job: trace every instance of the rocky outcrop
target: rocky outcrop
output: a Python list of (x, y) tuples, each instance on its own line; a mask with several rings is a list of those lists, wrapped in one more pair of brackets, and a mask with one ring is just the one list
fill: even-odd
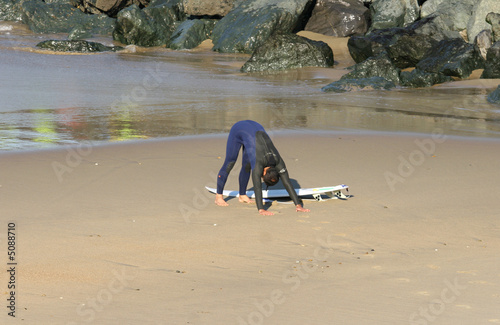
[(485, 64), (485, 68), (480, 78), (500, 78), (500, 41), (495, 43), (488, 49), (487, 56)]
[(496, 42), (500, 41), (500, 13), (498, 13), (490, 12), (486, 17), (486, 22), (491, 25), (491, 29), (493, 42)]
[(421, 11), (421, 18), (432, 17), (436, 18), (432, 22), (437, 29), (441, 30), (445, 37), (438, 40), (446, 38), (456, 38), (460, 37), (459, 31), (460, 32), (466, 29), (472, 14), (473, 7), (477, 0), (428, 0), (423, 3)]
[(369, 77), (371, 78), (347, 79), (342, 79), (338, 81), (329, 84), (321, 89), (324, 92), (333, 92), (340, 93), (352, 91), (365, 90), (387, 90), (397, 87), (393, 82), (381, 77)]
[(473, 12), (467, 26), (467, 33), (469, 41), (473, 42), (475, 38), (482, 30), (491, 28), (491, 25), (488, 24), (486, 20), (487, 15), (492, 12), (496, 13), (500, 13), (500, 1), (496, 0), (475, 0), (474, 3)]
[(379, 0), (371, 4), (370, 8), (372, 15), (372, 23), (371, 30), (382, 29), (396, 27), (403, 27), (407, 26), (415, 21), (419, 18), (420, 8), (417, 0)]
[(375, 77), (381, 77), (394, 83), (399, 83), (399, 77), (400, 69), (395, 66), (386, 53), (382, 53), (377, 56), (368, 58), (368, 59), (353, 66), (352, 71), (342, 76), (341, 79), (361, 79)]
[(233, 9), (235, 4), (235, 0), (182, 0), (182, 6), (185, 13), (190, 16), (216, 16), (223, 17)]
[(492, 32), (489, 30), (484, 30), (478, 34), (475, 39), (474, 44), (476, 51), (480, 54), (484, 61), (485, 60), (486, 60), (487, 51), (491, 46), (493, 42), (492, 37)]
[(46, 40), (35, 45), (40, 48), (60, 52), (70, 52), (89, 53), (111, 51), (116, 51), (124, 49), (118, 46), (114, 46), (110, 47), (96, 42), (91, 42), (80, 40)]
[(487, 98), (488, 102), (492, 103), (493, 104), (499, 104), (500, 106), (500, 84), (494, 91), (489, 94)]
[(428, 87), (432, 86), (436, 84), (447, 82), (452, 80), (452, 78), (448, 76), (443, 75), (442, 73), (438, 73), (426, 72), (417, 68), (411, 71), (402, 71), (400, 74), (400, 81), (402, 86), (406, 87), (417, 88)]
[(270, 0), (246, 0), (231, 11), (217, 23), (212, 33), (212, 40), (214, 44), (213, 50), (220, 52), (230, 52), (234, 53), (238, 52), (251, 54), (255, 49), (266, 41), (272, 34), (279, 33), (285, 34), (293, 31), (300, 21), (300, 16), (304, 11), (310, 0), (292, 0), (288, 1)]
[(364, 35), (367, 31), (370, 23), (371, 17), (369, 9), (363, 5), (362, 0), (325, 0), (317, 2), (305, 27), (305, 30), (331, 36), (340, 37), (345, 37), (355, 35)]
[(255, 50), (251, 57), (241, 68), (241, 72), (252, 72), (271, 71), (293, 69), (311, 66), (320, 67), (328, 67), (333, 66), (334, 62), (333, 53), (331, 49), (326, 43), (319, 41), (315, 41), (293, 34), (289, 33), (287, 34), (275, 34), (267, 40)]
[(106, 15), (88, 15), (67, 3), (46, 3), (34, 0), (22, 3), (21, 8), (22, 22), (26, 24), (34, 33), (68, 33), (72, 30), (77, 27), (87, 30), (92, 34), (109, 35), (113, 30), (116, 21)]
[(484, 61), (473, 45), (466, 42), (460, 38), (455, 39), (445, 40), (440, 42), (426, 54), (424, 58), (416, 65), (417, 68), (426, 72), (436, 73), (440, 73), (447, 76), (452, 76), (462, 78), (466, 78), (471, 74), (473, 70), (485, 67), (484, 66)]
[(18, 3), (13, 0), (0, 0), (0, 21), (4, 20), (7, 21), (20, 21), (22, 18), (22, 16), (19, 3)]
[(79, 8), (83, 11), (87, 13), (95, 14), (99, 14), (103, 13), (114, 18), (118, 12), (123, 9), (129, 6), (134, 4), (138, 6), (143, 7), (147, 6), (150, 0), (71, 0), (77, 2), (72, 4)]
[(181, 20), (178, 8), (175, 3), (169, 2), (163, 2), (161, 0), (151, 2), (147, 8), (141, 9), (135, 4), (119, 12), (113, 36), (114, 39), (124, 44), (131, 44), (148, 47), (155, 46), (168, 45), (173, 33), (176, 29), (175, 22)]
[(210, 38), (212, 31), (216, 23), (216, 20), (206, 19), (194, 19), (192, 20), (187, 20), (179, 24), (176, 29), (173, 33), (168, 45), (170, 48), (175, 50), (190, 49), (194, 48), (201, 44), (205, 40)]

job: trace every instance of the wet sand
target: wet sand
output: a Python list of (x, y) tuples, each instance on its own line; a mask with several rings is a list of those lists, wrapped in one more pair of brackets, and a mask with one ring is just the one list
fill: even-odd
[[(347, 200), (305, 201), (310, 213), (296, 213), (291, 204), (275, 203), (268, 208), (276, 215), (268, 217), (260, 216), (254, 205), (241, 204), (232, 198), (229, 207), (217, 207), (203, 186), (212, 184), (224, 157), (226, 136), (190, 137), (6, 154), (1, 155), (0, 187), (3, 264), (7, 263), (5, 236), (9, 221), (15, 223), (17, 257), (16, 321), (27, 324), (417, 324), (494, 324), (500, 322), (499, 269), (498, 172), (500, 153), (498, 141), (443, 136), (437, 129), (433, 136), (353, 132), (272, 132), (272, 138), (287, 164), (291, 177), (303, 187), (349, 184), (352, 197)], [(4, 271), (0, 277), (2, 302), (9, 298), (8, 276)], [(238, 162), (226, 188), (237, 189)], [(4, 309), (0, 316), (3, 324), (15, 323)]]

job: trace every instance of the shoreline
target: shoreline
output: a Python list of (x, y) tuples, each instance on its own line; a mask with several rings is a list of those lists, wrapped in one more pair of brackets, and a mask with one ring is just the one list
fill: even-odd
[[(229, 131), (220, 133), (214, 133), (185, 135), (120, 141), (100, 141), (98, 142), (84, 141), (80, 143), (68, 144), (58, 144), (51, 147), (41, 148), (34, 148), (18, 150), (8, 150), (0, 151), (0, 157), (20, 154), (21, 155), (26, 155), (42, 153), (66, 151), (73, 148), (84, 147), (102, 148), (104, 150), (108, 148), (129, 146), (134, 147), (143, 145), (167, 143), (172, 142), (194, 142), (198, 141), (227, 139)], [(433, 132), (386, 131), (355, 129), (331, 130), (303, 129), (265, 129), (272, 139), (275, 136), (282, 138), (307, 137), (324, 137), (347, 136), (403, 138), (403, 139), (414, 138), (416, 139), (432, 137)], [(488, 136), (460, 135), (443, 133), (441, 129), (436, 129), (437, 134), (442, 134), (447, 138), (455, 141), (470, 142), (500, 143), (500, 137), (492, 135)]]

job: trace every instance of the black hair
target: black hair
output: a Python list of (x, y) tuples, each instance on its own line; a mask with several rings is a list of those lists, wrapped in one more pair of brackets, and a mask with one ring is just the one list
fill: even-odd
[(273, 167), (270, 167), (263, 176), (264, 183), (268, 186), (273, 186), (277, 184), (280, 178), (279, 173), (277, 169)]

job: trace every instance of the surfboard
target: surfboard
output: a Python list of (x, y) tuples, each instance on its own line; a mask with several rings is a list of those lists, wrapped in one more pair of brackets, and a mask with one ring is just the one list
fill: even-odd
[[(349, 197), (342, 191), (348, 192), (348, 186), (344, 184), (339, 185), (323, 187), (311, 188), (304, 188), (294, 189), (299, 197), (311, 196), (318, 201), (322, 201), (323, 200), (322, 196), (326, 196), (330, 198), (335, 198), (346, 199)], [(280, 198), (285, 198), (290, 197), (286, 189), (271, 189), (269, 190), (262, 190), (263, 199)], [(239, 197), (239, 191), (224, 190), (222, 194), (225, 196), (234, 197)], [(215, 194), (217, 189), (206, 186), (205, 188), (210, 192)], [(251, 198), (255, 198), (255, 194), (254, 191), (247, 191), (247, 195)]]

